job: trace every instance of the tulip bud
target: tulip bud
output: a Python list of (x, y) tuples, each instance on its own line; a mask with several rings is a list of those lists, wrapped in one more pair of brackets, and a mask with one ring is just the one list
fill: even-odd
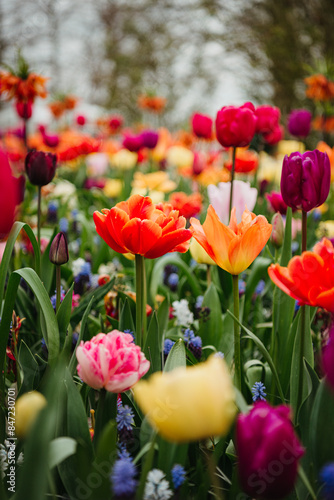
[(61, 265), (67, 263), (69, 259), (68, 246), (66, 237), (64, 233), (60, 231), (55, 237), (52, 242), (51, 247), (50, 245), (49, 259), (53, 264), (57, 265)]
[(159, 136), (159, 134), (153, 130), (144, 130), (140, 135), (143, 147), (145, 147), (149, 149), (154, 149), (156, 146), (158, 142)]
[(280, 116), (280, 112), (279, 108), (267, 105), (262, 105), (255, 108), (255, 112), (257, 119), (256, 128), (256, 132), (262, 134), (267, 134), (274, 131), (278, 127)]
[(243, 490), (254, 499), (280, 499), (285, 497), (292, 489), (296, 479), (299, 459), (304, 454), (304, 450), (294, 432), (293, 426), (290, 420), (290, 408), (284, 405), (273, 408), (266, 402), (262, 401), (255, 404), (251, 411), (247, 414), (239, 415), (237, 422), (237, 445), (239, 476)]
[(310, 132), (311, 128), (312, 114), (309, 110), (303, 109), (294, 109), (290, 114), (288, 118), (288, 130), (291, 135), (298, 137), (307, 137)]
[(284, 238), (284, 224), (282, 216), (279, 212), (278, 212), (274, 214), (274, 215), (271, 222), (272, 226), (271, 241), (275, 248), (279, 248), (282, 246)]
[(31, 183), (38, 186), (42, 186), (46, 185), (51, 182), (55, 174), (57, 163), (57, 156), (54, 154), (41, 151), (37, 151), (33, 150), (28, 153), (26, 157), (25, 166), (26, 172)]
[(281, 183), (281, 191), (283, 199), (286, 204), (294, 209), (301, 209), (306, 212), (314, 208), (319, 206), (325, 202), (329, 193), (330, 186), (331, 170), (328, 154), (317, 150), (312, 151), (308, 151), (303, 154), (296, 152), (284, 157), (282, 170)]
[(36, 391), (31, 391), (18, 398), (16, 402), (15, 409), (15, 432), (18, 438), (22, 439), (26, 436), (36, 419), (40, 411), (46, 406), (47, 402), (45, 397), (40, 393)]

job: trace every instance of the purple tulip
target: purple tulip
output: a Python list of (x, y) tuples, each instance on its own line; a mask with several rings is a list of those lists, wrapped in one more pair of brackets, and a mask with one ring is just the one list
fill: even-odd
[(56, 235), (51, 244), (49, 254), (49, 259), (53, 264), (57, 265), (61, 265), (67, 263), (69, 259), (68, 245), (66, 236), (64, 232), (61, 232)]
[(311, 127), (312, 113), (305, 109), (296, 109), (291, 112), (288, 118), (288, 129), (290, 134), (294, 136), (301, 137), (307, 137), (310, 132)]
[(281, 191), (283, 199), (286, 204), (294, 209), (301, 209), (306, 212), (314, 208), (319, 206), (325, 202), (329, 193), (330, 185), (331, 172), (329, 159), (327, 154), (315, 149), (314, 151), (308, 151), (303, 154), (296, 152), (284, 157), (282, 170), (281, 183)]
[(159, 134), (156, 132), (152, 130), (145, 130), (140, 134), (141, 136), (142, 143), (143, 147), (145, 147), (149, 149), (154, 149), (156, 146), (159, 138)]
[(49, 184), (52, 180), (55, 175), (57, 163), (57, 157), (55, 154), (32, 150), (27, 155), (25, 161), (25, 166), (26, 172), (31, 183), (38, 186), (43, 186)]
[(295, 434), (290, 418), (290, 408), (284, 405), (273, 408), (266, 402), (262, 401), (255, 404), (250, 413), (239, 415), (236, 428), (237, 436), (236, 440), (238, 457), (238, 467), (241, 484), (244, 491), (253, 498), (260, 499), (280, 499), (286, 496), (292, 489), (297, 476), (298, 460), (303, 455), (304, 450)]

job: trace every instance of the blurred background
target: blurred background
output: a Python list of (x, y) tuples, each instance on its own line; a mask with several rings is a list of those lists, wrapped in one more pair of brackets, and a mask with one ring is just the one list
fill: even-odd
[[(140, 111), (136, 105), (138, 95), (151, 93), (165, 97), (168, 103), (164, 119), (167, 126), (181, 126), (187, 123), (192, 112), (197, 111), (213, 115), (224, 105), (238, 105), (249, 99), (257, 104), (269, 103), (279, 107), (284, 117), (294, 108), (305, 106), (305, 78), (313, 72), (333, 73), (331, 64), (334, 59), (334, 0), (207, 0), (84, 0), (0, 0), (0, 62), (14, 66), (19, 48), (32, 70), (50, 78), (48, 88), (50, 94), (48, 100), (37, 99), (34, 121), (52, 119), (46, 103), (62, 94), (73, 94), (79, 98), (78, 112), (92, 114), (95, 118), (105, 111), (122, 113), (129, 125), (140, 118)], [(0, 127), (11, 125), (17, 120), (12, 103), (2, 103), (0, 110)]]

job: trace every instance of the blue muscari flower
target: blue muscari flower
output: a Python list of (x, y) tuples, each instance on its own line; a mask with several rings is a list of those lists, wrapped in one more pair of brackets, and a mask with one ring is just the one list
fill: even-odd
[(199, 336), (194, 336), (190, 342), (189, 341), (189, 345), (191, 345), (196, 348), (201, 347), (202, 347), (202, 338)]
[(118, 458), (113, 465), (110, 477), (112, 484), (112, 491), (116, 497), (120, 497), (127, 498), (132, 496), (135, 492), (138, 483), (135, 478), (136, 474), (136, 468), (131, 458), (127, 452), (120, 454)]
[(91, 264), (89, 262), (85, 262), (81, 267), (79, 275), (82, 276), (90, 276), (91, 272)]
[(71, 211), (71, 215), (73, 219), (76, 219), (79, 213), (80, 212), (76, 209), (74, 209)]
[(240, 279), (238, 280), (239, 296), (244, 294), (246, 290), (246, 282), (244, 280)]
[(61, 217), (59, 221), (59, 230), (66, 233), (68, 231), (69, 225), (69, 224), (68, 220), (64, 217)]
[(196, 300), (195, 307), (197, 308), (201, 308), (203, 303), (204, 298), (205, 297), (201, 295), (197, 297)]
[(167, 280), (168, 286), (174, 289), (176, 289), (177, 286), (179, 281), (179, 278), (178, 274), (173, 272), (169, 275)]
[(184, 338), (185, 342), (190, 343), (195, 337), (193, 330), (192, 330), (188, 328), (184, 331)]
[(265, 396), (268, 395), (265, 393), (265, 389), (266, 389), (263, 383), (261, 382), (255, 382), (251, 390), (253, 394), (253, 402), (260, 401), (264, 401), (266, 400)]
[(222, 358), (220, 359), (224, 359), (224, 353), (220, 351), (216, 351), (218, 352), (215, 352), (214, 356), (217, 357)]
[(173, 483), (176, 490), (184, 483), (185, 479), (185, 474), (186, 476), (185, 470), (183, 466), (179, 464), (175, 464), (171, 470), (171, 474)]
[(117, 410), (116, 422), (117, 424), (117, 429), (119, 432), (123, 430), (124, 429), (128, 430), (132, 430), (132, 425), (134, 422), (134, 414), (132, 409), (127, 405), (120, 405), (120, 406)]
[(300, 304), (298, 300), (297, 302), (296, 300), (295, 305), (294, 313), (297, 313), (300, 308)]
[(56, 212), (58, 208), (58, 203), (55, 201), (50, 201), (48, 205), (48, 211), (52, 212)]
[(164, 344), (164, 355), (167, 356), (175, 343), (175, 342), (169, 339), (165, 339)]
[[(50, 297), (50, 300), (53, 308), (56, 309), (56, 291), (55, 289), (55, 294)], [(60, 302), (62, 302), (65, 296), (65, 292), (62, 286), (61, 285), (60, 296)]]
[(321, 211), (316, 209), (312, 211), (313, 218), (317, 223), (321, 218)]
[(265, 287), (265, 281), (261, 279), (258, 283), (255, 289), (255, 293), (256, 295), (260, 295), (263, 291)]
[(325, 499), (326, 500), (333, 500), (334, 498), (334, 462), (330, 462), (332, 463), (327, 463), (320, 471), (320, 479), (323, 484), (323, 487), (322, 492)]
[(293, 254), (294, 254), (298, 251), (299, 247), (299, 243), (297, 241), (293, 241), (291, 244), (292, 255)]

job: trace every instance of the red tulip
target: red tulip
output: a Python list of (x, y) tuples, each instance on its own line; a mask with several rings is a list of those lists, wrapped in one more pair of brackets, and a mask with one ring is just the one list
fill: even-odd
[(126, 201), (121, 202), (111, 209), (103, 209), (101, 213), (96, 211), (93, 216), (97, 232), (112, 249), (119, 253), (127, 253), (138, 254), (148, 258), (156, 258), (173, 251), (185, 252), (188, 248), (188, 242), (191, 237), (191, 232), (185, 228), (186, 218), (178, 216), (178, 212), (170, 204), (162, 204), (154, 205), (149, 197), (144, 197), (140, 195), (133, 195)]
[(256, 132), (262, 134), (267, 134), (274, 131), (278, 127), (280, 116), (280, 112), (279, 108), (267, 105), (258, 106), (255, 110), (255, 112), (257, 119), (256, 128)]
[(216, 122), (216, 131), (217, 139), (223, 147), (244, 147), (249, 145), (254, 136), (256, 128), (256, 123), (257, 119), (255, 113), (255, 107), (250, 103), (245, 103), (244, 105), (239, 107), (229, 106), (224, 107), (217, 113)]
[(15, 107), (17, 113), (19, 117), (25, 120), (27, 120), (31, 118), (32, 114), (32, 107), (33, 103), (32, 99), (27, 101), (16, 101)]

